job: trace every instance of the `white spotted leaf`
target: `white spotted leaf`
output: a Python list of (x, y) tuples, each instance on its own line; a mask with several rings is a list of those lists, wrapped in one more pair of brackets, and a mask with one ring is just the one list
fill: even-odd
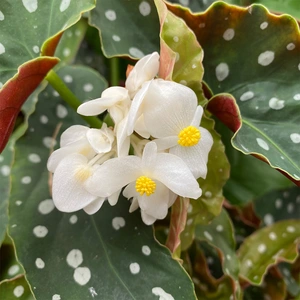
[[(98, 295), (108, 300), (113, 300), (121, 297), (131, 299), (153, 299), (157, 296), (169, 294), (175, 299), (195, 299), (194, 288), (191, 280), (177, 261), (173, 260), (169, 251), (154, 239), (152, 227), (147, 226), (143, 223), (139, 212), (129, 214), (129, 202), (122, 197), (116, 206), (112, 207), (105, 203), (99, 212), (91, 216), (82, 211), (68, 214), (60, 212), (46, 205), (41, 210), (41, 203), (51, 203), (45, 201), (51, 199), (49, 188), (49, 174), (45, 165), (54, 141), (52, 138), (58, 130), (57, 142), (62, 131), (71, 125), (82, 123), (81, 117), (71, 110), (57, 110), (58, 105), (64, 104), (49, 85), (46, 90), (39, 95), (39, 101), (34, 112), (29, 119), (29, 130), (16, 144), (15, 163), (12, 170), (12, 191), (10, 199), (10, 221), (9, 232), (15, 243), (17, 256), (26, 272), (26, 277), (33, 288), (33, 293), (37, 299), (72, 299), (75, 294), (78, 299), (92, 299)], [(97, 97), (106, 86), (99, 75), (87, 68), (79, 67), (65, 67), (57, 71), (61, 78), (66, 79), (69, 87), (83, 100)], [(28, 160), (27, 155), (34, 152), (39, 155), (42, 163), (36, 164)], [(32, 182), (22, 185), (22, 178), (30, 176)], [(22, 207), (15, 206), (16, 200), (23, 200)], [(94, 88), (83, 88), (88, 83)], [(59, 276), (50, 276), (46, 274), (59, 274)]]
[(12, 299), (29, 300), (33, 300), (35, 299), (33, 295), (31, 293), (29, 285), (24, 276), (21, 276), (16, 278), (8, 280), (5, 280), (0, 283), (0, 299), (8, 299), (6, 300)]
[(119, 56), (129, 56), (136, 59), (153, 52), (159, 50), (159, 23), (156, 9), (153, 1), (145, 0), (139, 0), (127, 2), (116, 0), (98, 0), (95, 9), (91, 10), (90, 20), (90, 24), (98, 29), (101, 39), (103, 51), (106, 57)]
[[(300, 138), (300, 116), (298, 112), (300, 107), (300, 92), (299, 88), (300, 72), (300, 34), (297, 21), (290, 16), (286, 15), (279, 16), (272, 14), (262, 5), (255, 5), (245, 8), (229, 5), (223, 2), (215, 2), (207, 11), (197, 14), (192, 13), (179, 7), (168, 6), (171, 11), (185, 20), (190, 28), (194, 31), (205, 54), (203, 62), (205, 71), (204, 80), (209, 86), (215, 97), (207, 108), (227, 124), (229, 119), (235, 123), (233, 129), (236, 133), (232, 141), (234, 147), (245, 154), (252, 154), (267, 162), (273, 167), (281, 171), (292, 180), (300, 185), (300, 165), (298, 157)], [(234, 33), (229, 40), (228, 29), (232, 29)], [(221, 97), (221, 93), (229, 93), (233, 95), (234, 99), (225, 94)], [(257, 40), (263, 41), (256, 45)], [(205, 24), (202, 28), (199, 24)]]
[(240, 276), (247, 281), (254, 285), (260, 285), (264, 276), (269, 268), (281, 261), (294, 262), (298, 256), (297, 245), (299, 243), (300, 229), (300, 220), (284, 220), (258, 230), (245, 239), (238, 251), (238, 254), (240, 262)]

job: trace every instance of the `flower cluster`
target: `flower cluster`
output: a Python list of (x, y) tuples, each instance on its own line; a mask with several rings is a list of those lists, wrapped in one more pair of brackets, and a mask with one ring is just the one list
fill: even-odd
[(127, 79), (124, 87), (110, 87), (102, 93), (101, 98), (89, 101), (79, 106), (78, 113), (85, 116), (93, 116), (107, 111), (114, 123), (114, 128), (109, 128), (104, 122), (101, 129), (92, 129), (79, 125), (71, 126), (61, 135), (60, 148), (52, 153), (48, 161), (48, 168), (53, 174), (53, 200), (58, 209), (65, 212), (71, 212), (83, 209), (87, 214), (92, 214), (98, 211), (106, 199), (111, 206), (116, 204), (122, 190), (125, 197), (132, 200), (130, 208), (130, 212), (140, 208), (142, 218), (145, 224), (152, 224), (157, 219), (162, 219), (166, 217), (168, 209), (175, 201), (178, 196), (196, 199), (200, 197), (202, 192), (197, 181), (199, 177), (205, 178), (207, 173), (207, 165), (208, 155), (213, 142), (211, 135), (206, 129), (199, 126), (204, 109), (198, 105), (196, 94), (189, 88), (177, 83), (156, 78), (159, 70), (159, 54), (155, 52), (142, 58), (131, 71)]

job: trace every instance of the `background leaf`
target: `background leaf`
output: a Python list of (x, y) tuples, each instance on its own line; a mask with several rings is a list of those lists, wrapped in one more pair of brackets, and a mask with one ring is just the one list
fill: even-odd
[(25, 279), (24, 276), (19, 276), (18, 278), (4, 281), (0, 283), (0, 298), (3, 299), (13, 299), (28, 300), (32, 300), (36, 299), (32, 296), (29, 286)]

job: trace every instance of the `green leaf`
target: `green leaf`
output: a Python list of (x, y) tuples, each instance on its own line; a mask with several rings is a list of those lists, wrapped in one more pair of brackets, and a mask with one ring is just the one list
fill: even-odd
[[(56, 94), (49, 85), (41, 95), (34, 114), (29, 118), (29, 132), (16, 143), (16, 161), (12, 170), (12, 192), (10, 200), (10, 233), (14, 240), (18, 258), (26, 271), (26, 277), (34, 289), (34, 293), (37, 299), (50, 299), (57, 294), (63, 299), (72, 299), (75, 294), (78, 299), (92, 299), (97, 296), (107, 299), (150, 299), (166, 295), (163, 290), (177, 299), (195, 299), (193, 284), (179, 263), (173, 260), (168, 249), (158, 244), (153, 236), (152, 228), (143, 224), (139, 213), (129, 214), (128, 210), (130, 203), (121, 196), (118, 205), (111, 207), (106, 203), (97, 214), (90, 216), (81, 211), (71, 214), (64, 214), (55, 209), (49, 193), (49, 174), (46, 168), (46, 162), (55, 140), (52, 138), (58, 130), (62, 131), (68, 126), (80, 123), (82, 119), (72, 111), (64, 107)], [(93, 98), (100, 94), (104, 85), (94, 71), (87, 68), (77, 68), (65, 67), (58, 72), (65, 80), (67, 75), (72, 77), (72, 82), (67, 80), (70, 87), (81, 99)], [(34, 152), (39, 156), (42, 162), (37, 164), (27, 159), (29, 154)], [(15, 205), (16, 201), (23, 201), (19, 207)], [(92, 84), (93, 88), (85, 88), (87, 83)], [(47, 276), (47, 274), (59, 274), (59, 276)]]
[(191, 200), (188, 212), (187, 223), (185, 230), (181, 235), (182, 246), (182, 250), (186, 250), (191, 244), (194, 238), (195, 225), (198, 223), (203, 224), (207, 224), (214, 218), (220, 214), (222, 208), (222, 204), (224, 199), (222, 189), (229, 176), (229, 164), (225, 153), (225, 149), (220, 137), (214, 129), (214, 120), (203, 117), (201, 124), (204, 127), (209, 130), (213, 137), (214, 141), (212, 148), (209, 154), (207, 167), (208, 171), (206, 179), (198, 179), (199, 184), (203, 192), (201, 197), (197, 200)]
[(268, 193), (257, 199), (254, 203), (254, 208), (256, 213), (261, 219), (265, 225), (269, 225), (273, 223), (281, 220), (292, 219), (299, 219), (300, 213), (300, 187), (292, 187), (292, 188), (280, 190), (275, 190)]
[(238, 299), (240, 292), (238, 281), (239, 269), (239, 262), (237, 257), (235, 253), (235, 242), (232, 222), (229, 217), (225, 210), (222, 210), (219, 216), (212, 220), (211, 224), (205, 225), (196, 224), (195, 235), (196, 239), (204, 240), (213, 246), (217, 248), (222, 262), (223, 273), (231, 277), (233, 285), (235, 286), (235, 292)]
[(233, 133), (218, 120), (216, 123), (216, 130), (221, 136), (226, 150), (226, 154), (230, 163), (230, 177), (224, 187), (224, 197), (233, 205), (244, 206), (255, 199), (264, 195), (272, 190), (289, 187), (293, 185), (287, 178), (277, 171), (272, 168), (267, 164), (249, 155), (245, 155), (233, 148), (230, 141)]
[(297, 241), (300, 235), (300, 220), (285, 220), (287, 221), (282, 221), (261, 229), (255, 232), (247, 238), (244, 241), (238, 251), (240, 262), (240, 276), (252, 284), (257, 285), (261, 284), (263, 278), (269, 267), (283, 260), (285, 261), (292, 262), (298, 257), (297, 246)]
[(290, 264), (286, 263), (281, 263), (277, 266), (280, 270), (283, 277), (283, 279), (287, 287), (287, 289), (291, 295), (295, 296), (293, 297), (300, 296), (300, 283), (295, 280), (292, 275), (291, 272)]
[(159, 24), (156, 9), (153, 1), (145, 1), (139, 0), (128, 2), (113, 0), (108, 1), (104, 0), (98, 0), (95, 9), (92, 10), (90, 16), (90, 24), (98, 29), (101, 39), (103, 52), (106, 57), (119, 56), (127, 55), (133, 58), (140, 58), (145, 55), (159, 50)]
[(13, 279), (4, 281), (0, 283), (0, 299), (8, 299), (6, 300), (12, 299), (29, 300), (33, 300), (35, 299), (32, 295), (29, 287), (27, 282), (24, 277), (25, 276), (20, 276), (20, 277)]
[[(226, 92), (234, 96), (241, 114), (241, 123), (232, 141), (233, 146), (245, 154), (252, 154), (268, 162), (272, 167), (280, 170), (299, 183), (300, 177), (300, 166), (298, 156), (298, 144), (300, 140), (299, 129), (300, 118), (298, 113), (300, 96), (299, 89), (300, 67), (299, 63), (300, 47), (300, 40), (298, 24), (292, 17), (285, 15), (279, 17), (271, 14), (262, 5), (254, 5), (248, 8), (241, 8), (229, 5), (222, 2), (216, 2), (204, 13), (193, 15), (188, 11), (179, 8), (169, 7), (175, 14), (183, 18), (195, 33), (205, 53), (205, 58), (203, 62), (205, 71), (204, 79), (215, 95)], [(223, 108), (226, 112), (227, 107), (221, 107), (216, 100), (213, 105), (209, 106), (209, 111), (218, 111)]]

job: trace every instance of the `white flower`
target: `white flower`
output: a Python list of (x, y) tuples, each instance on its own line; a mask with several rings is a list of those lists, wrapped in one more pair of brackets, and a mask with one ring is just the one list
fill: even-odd
[(131, 71), (125, 83), (125, 87), (129, 92), (130, 97), (133, 98), (138, 91), (140, 89), (144, 82), (151, 80), (158, 74), (159, 68), (159, 54), (156, 52), (153, 53), (145, 56), (139, 60)]
[(196, 199), (200, 197), (202, 192), (196, 180), (191, 172), (184, 162), (178, 157), (174, 155), (166, 153), (157, 153), (157, 147), (154, 142), (150, 142), (145, 147), (142, 158), (135, 156), (130, 156), (119, 158), (110, 159), (97, 168), (90, 178), (86, 183), (86, 187), (91, 194), (101, 197), (108, 197), (115, 193), (127, 185), (124, 191), (124, 195), (128, 198), (133, 198), (131, 211), (135, 209), (138, 203), (141, 210), (143, 221), (147, 224), (151, 224), (157, 219), (162, 219), (167, 215), (168, 207), (174, 203), (177, 195)]
[(114, 86), (106, 89), (102, 93), (100, 98), (85, 102), (78, 107), (77, 112), (82, 115), (87, 116), (93, 116), (98, 115), (102, 113), (107, 110), (112, 118), (115, 124), (116, 125), (125, 118), (128, 112), (131, 102), (128, 94), (128, 90), (122, 87), (118, 87)]
[(143, 116), (144, 124), (151, 136), (154, 137), (159, 151), (168, 149), (170, 153), (177, 155), (184, 160), (196, 178), (200, 177), (205, 178), (207, 173), (207, 165), (208, 155), (213, 143), (212, 137), (208, 130), (199, 126), (203, 112), (203, 108), (197, 105), (197, 98), (195, 93), (190, 88), (174, 82), (157, 79), (150, 82), (146, 82), (134, 98), (128, 115), (127, 134), (130, 135), (135, 128), (136, 121)]

